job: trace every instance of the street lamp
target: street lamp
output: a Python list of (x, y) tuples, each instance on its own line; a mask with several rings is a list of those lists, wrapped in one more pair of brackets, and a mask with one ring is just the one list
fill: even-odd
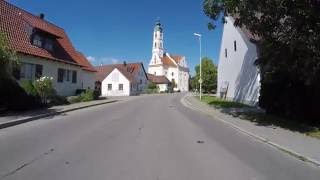
[(200, 97), (199, 95), (200, 99), (201, 101), (202, 99), (202, 81), (203, 83), (202, 76), (202, 61), (201, 48), (202, 44), (201, 46), (201, 39), (202, 35), (198, 33), (195, 33), (193, 34), (199, 38), (200, 50), (200, 77), (199, 81), (200, 87)]

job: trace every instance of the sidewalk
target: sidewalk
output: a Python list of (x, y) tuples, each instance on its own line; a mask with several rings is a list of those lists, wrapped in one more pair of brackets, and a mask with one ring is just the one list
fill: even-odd
[(38, 119), (63, 113), (77, 110), (94, 106), (116, 102), (125, 100), (129, 97), (119, 97), (115, 98), (110, 98), (103, 100), (98, 100), (87, 102), (82, 102), (68, 105), (56, 106), (51, 107), (46, 109), (41, 109), (28, 111), (17, 113), (18, 112), (2, 114), (0, 116), (0, 129), (6, 128), (9, 127), (28, 122)]
[(273, 126), (266, 126), (258, 125), (252, 122), (248, 121), (223, 113), (209, 105), (201, 102), (192, 95), (186, 95), (181, 101), (184, 105), (190, 108), (212, 116), (215, 119), (222, 121), (228, 125), (252, 137), (261, 141), (277, 148), (301, 160), (309, 162), (315, 165), (320, 166), (320, 140), (310, 137), (298, 132), (295, 132)]

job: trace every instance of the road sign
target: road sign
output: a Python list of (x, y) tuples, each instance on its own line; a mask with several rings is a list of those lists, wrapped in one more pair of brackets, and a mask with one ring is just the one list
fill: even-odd
[(203, 83), (203, 80), (201, 79), (199, 79), (199, 83)]

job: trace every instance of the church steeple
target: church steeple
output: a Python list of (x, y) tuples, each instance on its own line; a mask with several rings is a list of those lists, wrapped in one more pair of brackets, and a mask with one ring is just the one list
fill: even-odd
[[(162, 58), (164, 53), (163, 44), (163, 29), (159, 19), (157, 21), (154, 28), (153, 39), (153, 51), (152, 49), (153, 56), (153, 60), (155, 56), (160, 57)], [(158, 62), (154, 62), (155, 65)]]

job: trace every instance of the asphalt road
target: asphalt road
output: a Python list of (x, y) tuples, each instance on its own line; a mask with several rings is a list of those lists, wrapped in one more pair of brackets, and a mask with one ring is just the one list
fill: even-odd
[(0, 130), (0, 179), (43, 180), (191, 180), (295, 180), (320, 180), (320, 169), (297, 159), (268, 145), (257, 141), (235, 130), (212, 118), (184, 107), (180, 102), (182, 95), (143, 96), (126, 102), (114, 103), (71, 112), (66, 114), (47, 118), (13, 127)]

